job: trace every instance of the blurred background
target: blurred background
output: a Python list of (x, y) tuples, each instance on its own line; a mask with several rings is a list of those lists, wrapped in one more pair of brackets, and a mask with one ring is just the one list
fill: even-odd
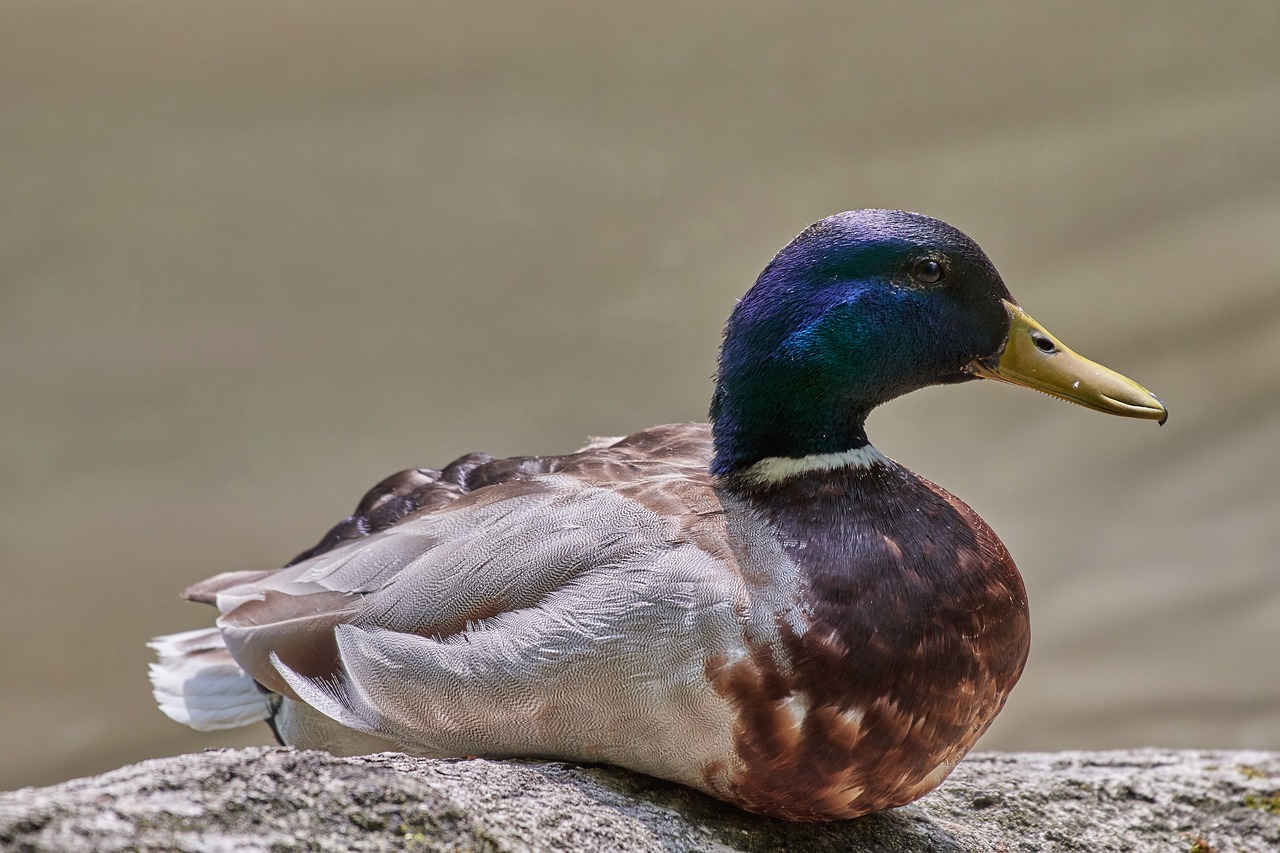
[(992, 382), (928, 390), (887, 406), (868, 425), (878, 447), (966, 499), (1005, 539), (1025, 575), (1033, 609), (1034, 647), (1025, 677), (980, 748), (1024, 750), (1142, 746), (1280, 748), (1280, 49), (1277, 3), (702, 3), (80, 2), (33, 0), (0, 5), (0, 789), (42, 784), (199, 747), (269, 742), (266, 726), (206, 736), (172, 723), (155, 709), (147, 685), (148, 637), (209, 624), (214, 611), (177, 599), (183, 586), (220, 571), (275, 567), (310, 545), (386, 473), (482, 449), (495, 454), (569, 452), (589, 434), (620, 434), (658, 422), (704, 419), (723, 318), (774, 252), (811, 221), (843, 209), (877, 206), (919, 210), (955, 223), (986, 248), (1022, 305), (1075, 349), (1139, 380), (1170, 404), (1168, 426), (1110, 418)]

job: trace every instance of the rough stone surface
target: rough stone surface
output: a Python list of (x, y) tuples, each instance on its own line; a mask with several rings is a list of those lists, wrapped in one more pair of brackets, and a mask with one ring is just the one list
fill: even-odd
[(835, 825), (790, 823), (749, 815), (679, 786), (605, 767), (578, 767), (559, 763), (413, 759), (396, 753), (346, 759), (280, 747), (214, 751), (142, 762), (100, 776), (0, 794), (0, 849), (24, 851), (367, 851), (378, 850), (441, 851), (797, 851), (1185, 851), (1195, 853), (1280, 850), (1280, 753), (1146, 750), (1113, 752), (979, 753), (968, 758), (939, 790), (911, 806)]

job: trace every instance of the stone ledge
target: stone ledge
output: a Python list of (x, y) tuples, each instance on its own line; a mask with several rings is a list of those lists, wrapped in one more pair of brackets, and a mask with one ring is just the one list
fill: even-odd
[(1195, 853), (1280, 850), (1280, 752), (1141, 750), (1137, 751), (971, 754), (940, 789), (914, 805), (838, 824), (797, 824), (751, 816), (679, 786), (615, 769), (530, 761), (428, 760), (393, 754), (348, 758), (282, 748), (223, 750), (151, 760), (94, 777), (0, 794), (0, 849), (25, 851), (357, 851), (390, 850), (472, 851), (795, 851), (886, 851), (1183, 851)]

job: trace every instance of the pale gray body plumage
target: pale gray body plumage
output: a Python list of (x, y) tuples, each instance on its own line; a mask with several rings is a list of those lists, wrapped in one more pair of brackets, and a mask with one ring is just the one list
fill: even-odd
[[(738, 769), (733, 739), (737, 711), (708, 681), (708, 670), (745, 657), (749, 648), (769, 648), (781, 660), (780, 624), (802, 635), (798, 573), (763, 519), (741, 501), (720, 492), (692, 458), (688, 470), (642, 467), (592, 462), (608, 448), (590, 449), (572, 473), (541, 473), (484, 489), (274, 573), (232, 573), (201, 584), (223, 613), (217, 625), (229, 653), (253, 679), (283, 697), (274, 720), (282, 739), (291, 744), (350, 754), (394, 748), (425, 755), (523, 755), (615, 763), (705, 789), (719, 787), (716, 777)], [(666, 430), (705, 453), (710, 441), (703, 426), (685, 425), (649, 430), (651, 440)]]

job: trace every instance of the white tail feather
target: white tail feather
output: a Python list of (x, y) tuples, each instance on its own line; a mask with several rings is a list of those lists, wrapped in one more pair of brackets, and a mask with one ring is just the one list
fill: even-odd
[(157, 637), (147, 645), (158, 653), (158, 661), (150, 664), (150, 676), (154, 696), (162, 712), (176, 721), (201, 731), (211, 731), (244, 726), (269, 718), (271, 710), (270, 696), (259, 688), (252, 678), (239, 667), (226, 649), (219, 630), (215, 627)]

